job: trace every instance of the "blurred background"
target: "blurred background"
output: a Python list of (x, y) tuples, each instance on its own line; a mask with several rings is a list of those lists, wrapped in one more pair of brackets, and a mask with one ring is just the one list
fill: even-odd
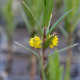
[[(0, 0), (0, 80), (40, 80), (39, 73), (39, 63), (37, 58), (32, 54), (26, 50), (19, 46), (14, 43), (14, 41), (16, 41), (27, 47), (31, 48), (28, 43), (29, 38), (34, 36), (35, 35), (39, 35), (36, 26), (37, 26), (33, 19), (31, 14), (29, 12), (22, 4), (22, 0)], [(54, 0), (53, 7), (51, 26), (50, 24), (51, 27), (63, 14), (71, 9), (73, 9), (73, 10), (68, 16), (64, 18), (54, 30), (57, 34), (59, 38), (59, 46), (56, 48), (60, 49), (65, 48), (63, 47), (69, 46), (76, 43), (80, 43), (80, 5), (79, 7), (80, 0)], [(68, 53), (71, 53), (71, 67), (70, 74), (71, 80), (80, 80), (80, 45), (78, 45), (70, 50), (60, 53), (59, 57), (61, 65), (64, 65), (64, 71), (65, 73), (66, 63), (66, 57)], [(42, 28), (43, 26), (43, 19), (42, 21), (43, 13), (43, 0), (25, 0), (28, 6), (31, 10), (33, 14), (38, 21), (38, 22)], [(41, 51), (39, 50), (37, 50), (33, 49), (37, 52)], [(52, 48), (51, 53), (53, 50)]]

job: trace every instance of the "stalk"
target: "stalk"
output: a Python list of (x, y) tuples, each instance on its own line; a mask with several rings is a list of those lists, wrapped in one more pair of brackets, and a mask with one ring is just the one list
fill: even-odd
[(9, 39), (8, 37), (8, 58), (7, 56), (8, 60), (6, 71), (8, 74), (10, 73), (12, 64), (13, 59), (13, 55), (12, 46), (12, 39)]
[[(43, 70), (45, 70), (45, 64), (46, 60), (45, 53), (45, 48), (43, 48), (42, 53), (43, 53), (42, 56), (42, 65), (41, 76), (40, 75), (41, 79), (42, 80), (43, 80)], [(46, 40), (46, 27), (44, 27), (44, 31), (43, 40), (43, 46)]]
[[(43, 48), (43, 69), (45, 69), (45, 48)], [(46, 40), (46, 26), (44, 29), (44, 33), (43, 42), (43, 46)]]
[[(72, 49), (71, 48), (67, 50), (67, 61), (68, 71), (69, 73), (68, 80), (70, 80), (70, 73), (71, 61)], [(72, 45), (72, 32), (70, 30), (68, 37), (67, 45), (69, 46)]]
[[(35, 66), (36, 62), (36, 58), (34, 54), (32, 54), (31, 63), (32, 61), (31, 70), (31, 76), (30, 80), (35, 80), (36, 71)], [(33, 50), (33, 49), (32, 48), (32, 50)]]

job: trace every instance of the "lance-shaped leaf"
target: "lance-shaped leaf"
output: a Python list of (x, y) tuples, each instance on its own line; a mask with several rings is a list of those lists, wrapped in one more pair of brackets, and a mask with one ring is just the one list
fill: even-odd
[(49, 78), (46, 80), (62, 80), (63, 74), (63, 67), (61, 66), (60, 65), (58, 54), (55, 50), (55, 56), (54, 57), (50, 56), (48, 57), (49, 61), (49, 63), (45, 69), (45, 73), (47, 78)]
[(45, 7), (44, 8), (43, 22), (43, 26), (46, 27), (44, 26), (48, 27), (50, 20), (51, 15), (53, 6), (53, 0), (47, 0), (46, 3)]
[[(69, 46), (57, 51), (59, 53), (65, 51), (78, 45), (78, 43), (75, 44), (70, 46)], [(54, 56), (55, 55), (54, 51), (53, 53), (49, 55), (50, 57), (50, 55)]]
[(72, 9), (70, 10), (64, 14), (64, 15), (59, 18), (51, 28), (47, 34), (47, 37), (59, 23), (65, 16), (68, 16), (66, 15), (72, 11)]
[(40, 26), (38, 22), (32, 12), (29, 8), (25, 2), (24, 0), (23, 3), (23, 4), (25, 8), (29, 11), (32, 16), (34, 20), (37, 25), (39, 31), (42, 36), (42, 31)]
[(20, 46), (29, 51), (33, 53), (39, 58), (40, 58), (38, 54), (39, 53), (37, 53), (30, 49), (17, 42), (15, 41), (13, 42)]
[(43, 46), (43, 48), (45, 48), (46, 49), (50, 44), (54, 38), (56, 36), (52, 36), (48, 38), (45, 42)]

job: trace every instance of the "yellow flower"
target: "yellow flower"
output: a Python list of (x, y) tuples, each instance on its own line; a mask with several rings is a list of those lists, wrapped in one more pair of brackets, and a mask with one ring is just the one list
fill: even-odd
[(35, 38), (31, 38), (29, 42), (31, 47), (37, 48), (41, 48), (41, 46), (42, 40), (37, 36), (33, 37)]
[[(49, 47), (52, 48), (55, 46), (58, 46), (58, 37), (54, 35), (53, 34), (54, 37)], [(49, 36), (50, 38), (50, 35)]]

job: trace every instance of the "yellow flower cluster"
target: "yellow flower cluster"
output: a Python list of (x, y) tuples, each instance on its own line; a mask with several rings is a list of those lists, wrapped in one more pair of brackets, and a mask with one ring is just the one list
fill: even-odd
[[(42, 47), (41, 43), (42, 45), (42, 41), (38, 36), (34, 36), (36, 37), (30, 39), (29, 42), (31, 47), (37, 48), (41, 48)], [(54, 37), (50, 45), (48, 46), (51, 48), (55, 47), (53, 46), (58, 46), (58, 37), (54, 35), (53, 34)], [(48, 39), (50, 36), (49, 34), (49, 36)]]
[(41, 48), (41, 46), (42, 40), (37, 36), (33, 37), (35, 38), (31, 38), (29, 42), (31, 47), (37, 48)]
[[(49, 47), (52, 48), (55, 46), (58, 46), (58, 37), (56, 36), (55, 35)], [(49, 36), (50, 38), (50, 35)]]

